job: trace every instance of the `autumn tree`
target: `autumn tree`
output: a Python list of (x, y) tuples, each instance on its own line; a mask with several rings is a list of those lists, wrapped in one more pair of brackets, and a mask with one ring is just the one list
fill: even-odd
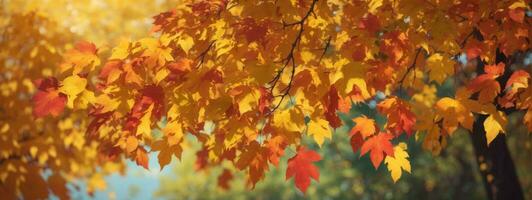
[[(32, 99), (34, 117), (45, 120), (69, 118), (70, 113), (77, 113), (76, 124), (86, 128), (85, 139), (98, 143), (98, 154), (127, 157), (148, 168), (148, 152), (158, 152), (158, 161), (163, 168), (174, 157), (181, 158), (185, 134), (194, 137), (202, 144), (197, 154), (197, 170), (229, 163), (239, 170), (246, 172), (248, 185), (252, 187), (265, 176), (271, 165), (277, 166), (281, 157), (290, 154), (285, 178), (293, 178), (298, 189), (304, 192), (312, 180), (319, 181), (319, 169), (313, 165), (326, 158), (302, 144), (302, 138), (310, 137), (321, 147), (343, 123), (340, 117), (354, 109), (373, 108), (351, 117), (354, 125), (348, 138), (354, 152), (369, 157), (375, 169), (384, 164), (396, 182), (404, 172), (410, 172), (408, 149), (404, 141), (414, 138), (427, 150), (437, 155), (444, 149), (450, 136), (459, 130), (466, 130), (470, 132), (482, 172), (489, 198), (524, 198), (505, 141), (507, 115), (522, 112), (521, 121), (532, 131), (532, 93), (529, 63), (525, 65), (517, 61), (529, 51), (530, 8), (529, 1), (449, 1), (415, 0), (388, 1), (378, 0), (235, 1), (223, 0), (185, 1), (174, 9), (154, 16), (153, 36), (118, 44), (109, 55), (103, 55), (91, 42), (79, 42), (63, 56), (62, 64), (56, 66), (57, 74), (35, 81), (36, 91)], [(438, 93), (445, 84), (453, 88), (452, 95)], [(223, 170), (221, 185), (231, 176), (231, 170)], [(50, 122), (44, 124), (55, 127), (58, 123)]]
[[(142, 14), (125, 6), (120, 7), (118, 1), (106, 1), (107, 4), (113, 4), (113, 10), (106, 12), (86, 1), (55, 1), (52, 5), (41, 0), (13, 1), (0, 1), (0, 151), (0, 185), (1, 199), (46, 199), (52, 194), (62, 199), (68, 199), (70, 191), (66, 187), (68, 183), (77, 187), (76, 182), (83, 182), (87, 184), (82, 192), (91, 193), (105, 188), (104, 176), (112, 172), (121, 172), (124, 167), (121, 159), (100, 152), (101, 145), (95, 140), (86, 139), (85, 134), (88, 121), (80, 119), (86, 117), (85, 112), (65, 111), (62, 104), (67, 103), (67, 97), (59, 93), (49, 92), (48, 88), (59, 84), (58, 80), (42, 78), (56, 76), (66, 48), (70, 48), (80, 36), (70, 30), (80, 31), (86, 37), (102, 37), (107, 29), (90, 30), (79, 24), (75, 29), (69, 25), (83, 21), (65, 10), (81, 15), (91, 15), (92, 20), (100, 19), (95, 13), (104, 16), (128, 11), (128, 15), (124, 15), (105, 25), (116, 26), (127, 18), (131, 24), (137, 24), (137, 28), (125, 24), (121, 30), (114, 30), (113, 33), (126, 37), (134, 37), (133, 28), (149, 29), (149, 26), (142, 26), (133, 16), (142, 16), (160, 9), (162, 5), (144, 6)], [(44, 111), (57, 117), (39, 118)], [(32, 102), (32, 99), (47, 99), (51, 101)], [(107, 40), (119, 39), (108, 35)], [(64, 88), (60, 90), (69, 90), (72, 88)], [(88, 97), (93, 94), (87, 92)], [(92, 28), (99, 26), (93, 24)]]

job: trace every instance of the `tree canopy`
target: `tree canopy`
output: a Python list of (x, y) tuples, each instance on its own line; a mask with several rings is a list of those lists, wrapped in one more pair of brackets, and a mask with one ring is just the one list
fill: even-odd
[[(459, 130), (473, 131), (475, 123), (481, 123), (486, 139), (480, 142), (488, 145), (500, 135), (506, 133), (507, 115), (511, 113), (524, 113), (520, 119), (532, 133), (532, 110), (531, 65), (516, 60), (527, 55), (530, 41), (530, 2), (517, 0), (506, 1), (452, 0), (330, 0), (252, 1), (201, 0), (180, 2), (174, 9), (155, 15), (150, 36), (131, 41), (123, 40), (109, 51), (87, 41), (79, 41), (64, 53), (51, 52), (53, 58), (63, 61), (48, 62), (48, 42), (70, 42), (59, 36), (32, 39), (45, 51), (31, 49), (22, 59), (14, 60), (22, 54), (3, 55), (2, 82), (2, 114), (9, 121), (0, 125), (2, 147), (0, 160), (2, 189), (12, 195), (31, 199), (35, 187), (23, 184), (36, 182), (29, 178), (45, 169), (53, 170), (49, 182), (53, 193), (62, 194), (54, 189), (64, 187), (64, 172), (86, 172), (78, 166), (87, 166), (91, 170), (124, 157), (135, 161), (140, 166), (148, 168), (148, 152), (158, 152), (158, 161), (162, 167), (188, 150), (183, 138), (190, 136), (197, 139), (202, 146), (196, 153), (198, 170), (230, 163), (234, 168), (224, 170), (218, 179), (219, 185), (224, 188), (232, 177), (233, 169), (244, 171), (249, 188), (265, 177), (271, 166), (278, 166), (281, 157), (291, 154), (287, 161), (286, 180), (293, 179), (297, 188), (304, 193), (313, 180), (319, 182), (320, 170), (314, 163), (327, 158), (319, 154), (319, 148), (334, 137), (337, 129), (347, 124), (352, 127), (349, 136), (341, 139), (350, 141), (353, 152), (369, 157), (375, 170), (384, 164), (395, 182), (411, 170), (406, 140), (414, 138), (435, 155), (441, 152), (450, 136)], [(34, 134), (46, 134), (50, 139), (37, 141), (59, 144), (42, 146), (35, 144), (20, 148), (17, 141)], [(14, 28), (4, 28), (13, 37), (29, 38)], [(2, 36), (0, 45), (21, 45), (8, 37)], [(315, 144), (304, 143), (303, 138), (312, 138), (318, 148), (309, 148)], [(442, 87), (450, 88), (451, 92), (443, 93)], [(40, 33), (39, 27), (26, 27)], [(37, 188), (47, 191), (45, 183)], [(44, 73), (43, 65), (52, 68)]]

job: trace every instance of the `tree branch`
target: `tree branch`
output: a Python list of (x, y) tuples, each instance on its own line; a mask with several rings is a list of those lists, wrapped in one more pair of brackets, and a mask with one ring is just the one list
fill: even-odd
[(313, 0), (313, 1), (307, 13), (303, 16), (301, 20), (291, 23), (285, 23), (283, 20), (283, 27), (299, 26), (299, 30), (296, 37), (292, 43), (291, 48), (287, 56), (282, 60), (284, 64), (274, 77), (268, 84), (270, 85), (270, 92), (273, 96), (273, 91), (285, 70), (287, 66), (291, 63), (292, 68), (290, 78), (288, 85), (284, 88), (279, 91), (283, 93), (279, 95), (274, 95), (274, 97), (281, 97), (278, 103), (272, 109), (267, 115), (271, 114), (274, 111), (279, 107), (287, 95), (288, 95), (292, 85), (293, 79), (295, 75), (295, 71), (296, 65), (294, 57), (294, 53), (296, 48), (299, 44), (301, 40), (302, 35), (304, 31), (304, 27), (305, 23), (308, 18), (314, 11), (315, 6), (318, 0)]

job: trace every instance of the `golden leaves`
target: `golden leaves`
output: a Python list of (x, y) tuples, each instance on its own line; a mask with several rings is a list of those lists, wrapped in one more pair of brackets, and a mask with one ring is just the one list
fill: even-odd
[(404, 143), (399, 143), (398, 145), (394, 147), (394, 152), (393, 157), (387, 155), (384, 161), (384, 162), (387, 166), (389, 172), (390, 171), (393, 181), (395, 182), (400, 179), (403, 170), (409, 173), (411, 172), (411, 166), (409, 160), (406, 158), (410, 157), (406, 151), (408, 146)]
[(78, 75), (73, 75), (66, 78), (62, 81), (62, 85), (59, 89), (59, 91), (67, 95), (68, 99), (67, 105), (71, 108), (73, 108), (74, 101), (78, 96), (78, 95), (84, 91), (87, 84), (87, 79), (79, 77)]
[(312, 136), (317, 144), (321, 147), (325, 139), (331, 139), (332, 137), (332, 131), (329, 127), (329, 122), (323, 119), (314, 119), (309, 122), (308, 127), (308, 131), (307, 129), (308, 134)]
[(129, 136), (128, 138), (127, 136), (126, 143), (126, 152), (129, 153), (130, 153), (137, 149), (137, 148), (139, 144), (138, 139), (134, 136)]
[(435, 53), (428, 58), (426, 62), (427, 62), (427, 67), (429, 71), (429, 73), (430, 79), (438, 83), (438, 84), (442, 84), (445, 79), (450, 76), (454, 73), (454, 62), (449, 58), (445, 56), (440, 55), (442, 54)]
[[(487, 52), (494, 52), (496, 47), (508, 56), (517, 50), (528, 50), (526, 26), (522, 4), (501, 8), (490, 8), (504, 13), (491, 15), (492, 24), (457, 23), (455, 10), (460, 10), (462, 5), (436, 1), (437, 12), (425, 3), (417, 4), (410, 1), (391, 2), (379, 0), (368, 0), (362, 3), (313, 1), (293, 1), (254, 3), (250, 2), (204, 1), (187, 1), (173, 10), (155, 17), (154, 35), (130, 42), (123, 41), (111, 51), (107, 63), (100, 70), (98, 50), (93, 43), (81, 42), (66, 54), (58, 74), (52, 69), (33, 68), (31, 73), (64, 78), (60, 81), (50, 79), (47, 87), (38, 87), (34, 99), (34, 116), (61, 115), (66, 103), (75, 113), (54, 129), (56, 121), (49, 127), (63, 136), (68, 133), (61, 145), (81, 150), (88, 146), (81, 133), (86, 132), (95, 141), (94, 148), (106, 150), (96, 153), (91, 147), (91, 156), (116, 155), (117, 150), (147, 169), (149, 156), (147, 150), (158, 152), (158, 161), (162, 168), (170, 163), (174, 155), (179, 158), (184, 147), (185, 133), (189, 133), (201, 143), (202, 149), (198, 154), (198, 169), (232, 162), (239, 170), (246, 170), (250, 181), (253, 185), (262, 178), (270, 163), (277, 165), (286, 148), (302, 144), (302, 137), (306, 134), (322, 147), (325, 140), (332, 138), (332, 130), (343, 126), (340, 116), (363, 107), (378, 110), (355, 118), (350, 140), (353, 150), (369, 155), (375, 169), (384, 161), (395, 183), (404, 171), (411, 172), (405, 145), (392, 146), (402, 139), (401, 134), (426, 133), (422, 146), (438, 154), (446, 144), (447, 138), (460, 127), (471, 130), (476, 114), (489, 115), (484, 123), (489, 144), (504, 128), (507, 118), (496, 109), (513, 107), (528, 111), (523, 120), (530, 130), (532, 125), (528, 77), (522, 71), (513, 76), (505, 88), (506, 98), (500, 98), (500, 77), (505, 70), (515, 70), (503, 64), (486, 66), (483, 73), (475, 76), (470, 67), (477, 57), (489, 62)], [(64, 149), (45, 150), (35, 147), (26, 150), (41, 166), (60, 159), (52, 159)], [(3, 96), (25, 90), (35, 90), (25, 84), (11, 80), (1, 86)], [(458, 89), (454, 97), (443, 97), (438, 89), (448, 90), (447, 85), (440, 87), (453, 74), (461, 75), (453, 82)], [(304, 191), (310, 182), (309, 176), (317, 179), (316, 170), (296, 175), (296, 185)], [(482, 7), (479, 12), (466, 13), (466, 18), (485, 22)], [(1, 131), (10, 133), (14, 130), (23, 130), (19, 124), (2, 125)], [(463, 50), (466, 57), (457, 68), (450, 55), (461, 55)], [(29, 47), (28, 58), (37, 59), (42, 49)], [(477, 33), (468, 34), (472, 29), (481, 31), (484, 41), (476, 41)], [(156, 123), (164, 135), (151, 134)], [(221, 179), (225, 188), (229, 176), (226, 170)], [(308, 163), (305, 157), (295, 156), (296, 162)], [(31, 67), (47, 63), (31, 62)], [(499, 32), (496, 28), (505, 28), (508, 33)], [(84, 171), (77, 165), (73, 171)], [(466, 90), (461, 87), (463, 82), (467, 83)], [(33, 92), (23, 91), (26, 97)], [(102, 56), (109, 56), (102, 48)], [(59, 120), (47, 118), (40, 121)], [(9, 69), (24, 69), (16, 66)]]
[(184, 51), (188, 54), (191, 48), (193, 47), (194, 43), (194, 39), (188, 35), (184, 34), (178, 38), (178, 42), (177, 42), (183, 50)]
[(368, 9), (369, 12), (373, 14), (376, 14), (377, 9), (381, 6), (382, 6), (383, 2), (383, 0), (369, 0)]
[(498, 112), (490, 114), (485, 120), (483, 123), (486, 133), (487, 144), (489, 145), (496, 137), (500, 132), (505, 133), (504, 129), (507, 123), (507, 119), (503, 112), (499, 111)]
[(473, 125), (474, 117), (469, 107), (462, 102), (451, 98), (446, 97), (441, 99), (436, 103), (435, 107), (437, 115), (435, 120), (440, 121), (438, 120), (443, 120), (443, 128), (447, 133), (452, 134), (457, 128), (459, 124), (465, 128), (471, 130)]
[(61, 72), (65, 72), (72, 69), (72, 74), (78, 74), (83, 72), (85, 73), (94, 70), (95, 66), (100, 65), (100, 60), (97, 55), (97, 49), (95, 45), (91, 43), (85, 41), (81, 41), (76, 44), (74, 49), (69, 50), (65, 56), (65, 61), (61, 64), (60, 69)]

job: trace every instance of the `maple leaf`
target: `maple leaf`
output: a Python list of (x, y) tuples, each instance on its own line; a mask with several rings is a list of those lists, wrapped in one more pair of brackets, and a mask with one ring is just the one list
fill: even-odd
[(507, 123), (507, 119), (503, 112), (499, 111), (489, 115), (485, 120), (483, 124), (485, 129), (486, 133), (487, 144), (489, 145), (496, 137), (500, 132), (505, 133), (504, 128), (505, 127)]
[[(472, 130), (473, 126), (474, 117), (470, 110), (465, 102), (453, 99), (448, 97), (444, 97), (436, 102), (435, 107), (437, 114), (438, 112), (439, 117), (443, 118), (443, 127), (448, 133), (452, 133), (458, 128), (458, 124), (467, 129)], [(437, 118), (438, 121), (440, 118)]]
[(407, 159), (409, 156), (407, 152), (406, 153), (407, 145), (404, 143), (399, 143), (398, 145), (394, 147), (394, 157), (386, 156), (384, 162), (387, 166), (389, 172), (390, 171), (393, 181), (395, 182), (401, 177), (402, 173), (403, 170), (409, 173), (411, 172), (411, 168), (409, 160)]
[(137, 148), (135, 158), (136, 164), (145, 168), (145, 169), (149, 169), (149, 159), (147, 151), (144, 148), (140, 147), (142, 148)]
[(364, 143), (364, 140), (360, 134), (356, 134), (351, 136), (350, 143), (353, 153), (356, 153), (361, 147)]
[(60, 92), (67, 95), (68, 99), (67, 105), (72, 109), (74, 105), (74, 101), (78, 96), (80, 94), (84, 91), (87, 84), (87, 79), (81, 77), (77, 75), (73, 75), (66, 78), (62, 81), (62, 85), (59, 89)]
[(504, 91), (505, 91), (505, 95), (501, 97), (499, 97), (497, 102), (501, 107), (505, 108), (509, 108), (514, 107), (519, 93), (521, 93), (528, 88), (528, 82), (530, 78), (530, 77), (529, 73), (523, 70), (518, 70), (512, 73), (512, 74), (506, 83), (506, 85)]
[(298, 150), (296, 155), (288, 160), (288, 164), (286, 172), (286, 180), (291, 179), (289, 178), (294, 177), (296, 187), (302, 192), (305, 193), (311, 181), (311, 178), (319, 182), (319, 169), (313, 163), (321, 160), (321, 156), (317, 153), (311, 150), (308, 150), (304, 147), (300, 147)]
[(233, 178), (232, 172), (227, 169), (224, 169), (222, 173), (218, 176), (218, 186), (223, 189), (226, 190), (230, 189), (229, 180), (230, 182)]
[(235, 165), (240, 170), (247, 169), (248, 181), (248, 185), (249, 183), (253, 189), (256, 183), (264, 177), (264, 173), (268, 170), (268, 149), (260, 145), (257, 141), (253, 141), (244, 149), (240, 156)]
[(378, 112), (385, 114), (388, 119), (387, 128), (389, 130), (393, 133), (398, 136), (404, 132), (409, 136), (413, 133), (415, 122), (416, 124), (416, 118), (413, 112), (410, 111), (410, 107), (408, 104), (397, 97), (390, 97), (380, 102), (377, 106)]
[(170, 163), (172, 159), (172, 155), (173, 155), (177, 158), (181, 158), (182, 151), (183, 151), (182, 147), (180, 143), (182, 140), (177, 141), (173, 142), (172, 141), (169, 137), (165, 136), (163, 140), (158, 140), (154, 142), (153, 142), (151, 146), (153, 151), (159, 151), (158, 156), (157, 156), (160, 168), (160, 170), (163, 170), (165, 166), (169, 164)]
[(432, 54), (427, 60), (427, 67), (430, 71), (429, 72), (430, 79), (435, 81), (439, 84), (442, 84), (444, 80), (448, 77), (453, 74), (454, 70), (454, 65), (453, 61), (449, 58), (441, 55), (439, 54)]
[(280, 157), (284, 155), (284, 152), (288, 142), (286, 138), (283, 136), (277, 135), (266, 141), (266, 145), (268, 148), (269, 156), (269, 160), (274, 166), (278, 166), (280, 158)]
[(84, 72), (92, 71), (96, 66), (100, 64), (100, 61), (97, 55), (98, 52), (96, 46), (92, 43), (85, 41), (80, 41), (75, 45), (74, 49), (69, 50), (66, 54), (64, 62), (60, 66), (60, 71), (65, 72), (68, 70), (72, 69), (72, 74), (78, 74)]
[(499, 94), (501, 89), (499, 83), (495, 79), (501, 75), (504, 71), (505, 63), (500, 63), (496, 65), (487, 65), (483, 68), (486, 73), (487, 74), (483, 74), (477, 77), (470, 82), (467, 87), (470, 91), (474, 93), (478, 92), (479, 94), (478, 98), (480, 103), (487, 103), (492, 102), (495, 97)]
[(137, 148), (139, 144), (138, 140), (137, 138), (133, 136), (129, 136), (128, 138), (127, 136), (126, 145), (126, 150), (128, 153), (132, 152), (137, 149)]
[(351, 129), (350, 136), (352, 136), (358, 133), (362, 134), (361, 135), (364, 139), (374, 134), (376, 130), (375, 120), (367, 118), (366, 116), (361, 116), (363, 117), (357, 117), (354, 119), (352, 120), (355, 122), (355, 126)]
[(313, 137), (317, 144), (321, 147), (325, 139), (328, 138), (330, 139), (332, 136), (331, 131), (329, 127), (329, 123), (325, 120), (321, 119), (314, 119), (309, 122), (308, 127), (308, 133), (313, 136)]
[(67, 100), (66, 95), (58, 91), (59, 84), (56, 78), (50, 78), (46, 79), (40, 79), (34, 82), (37, 87), (38, 91), (33, 97), (34, 106), (33, 111), (33, 115), (38, 118), (43, 117), (47, 115), (57, 116), (62, 113), (66, 104)]
[(366, 154), (366, 153), (370, 151), (370, 158), (375, 169), (377, 169), (383, 160), (385, 156), (394, 156), (393, 146), (390, 140), (393, 139), (393, 136), (394, 135), (382, 132), (378, 134), (371, 137), (367, 140), (364, 143), (361, 148), (361, 152), (360, 156), (362, 156)]
[(338, 92), (335, 86), (333, 84), (329, 89), (328, 93), (323, 97), (323, 104), (325, 107), (325, 116), (331, 127), (336, 128), (341, 127), (342, 123), (339, 117), (337, 116), (336, 111), (338, 109), (339, 103), (339, 98)]

